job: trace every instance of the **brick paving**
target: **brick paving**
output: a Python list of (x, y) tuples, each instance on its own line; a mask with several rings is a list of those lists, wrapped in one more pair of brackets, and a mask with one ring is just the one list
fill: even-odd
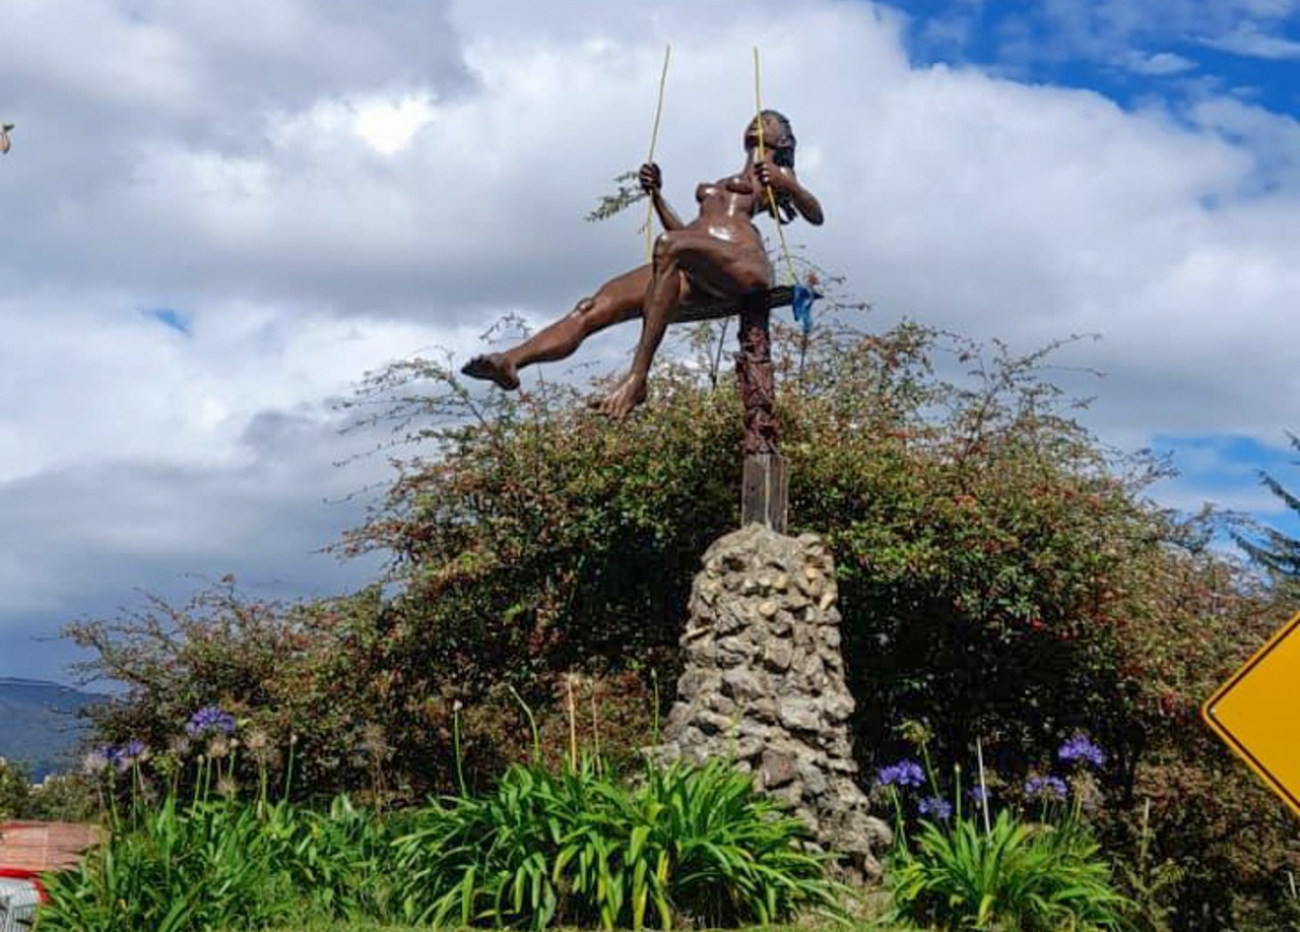
[(80, 861), (82, 853), (104, 838), (103, 830), (95, 825), (78, 823), (11, 821), (0, 823), (0, 868), (15, 868), (41, 872), (73, 866)]

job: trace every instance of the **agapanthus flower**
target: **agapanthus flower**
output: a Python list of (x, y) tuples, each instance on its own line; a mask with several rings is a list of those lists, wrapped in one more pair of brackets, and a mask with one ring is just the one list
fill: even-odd
[(190, 718), (185, 727), (187, 734), (192, 737), (196, 737), (211, 734), (219, 734), (228, 735), (234, 732), (236, 725), (236, 720), (232, 714), (216, 706), (207, 706), (196, 711)]
[(1104, 751), (1085, 736), (1080, 734), (1064, 742), (1058, 750), (1058, 757), (1061, 761), (1069, 763), (1082, 762), (1097, 768), (1104, 766), (1106, 759), (1106, 755)]
[(974, 804), (982, 804), (990, 795), (983, 788), (976, 786), (967, 790), (967, 796)]
[(123, 748), (111, 745), (105, 745), (91, 751), (83, 759), (83, 770), (87, 773), (98, 773), (111, 768), (120, 771), (126, 770), (129, 765), (125, 758)]
[(107, 752), (112, 749), (106, 748), (99, 748), (88, 753), (83, 757), (82, 765), (83, 772), (90, 774), (97, 774), (101, 773), (108, 767), (110, 760)]
[(118, 772), (125, 772), (141, 761), (145, 751), (145, 746), (143, 742), (136, 739), (132, 739), (124, 745), (119, 747), (104, 747), (101, 752), (107, 763), (113, 764)]
[(953, 810), (952, 804), (942, 797), (934, 796), (921, 799), (918, 805), (918, 810), (922, 816), (941, 821), (946, 821), (952, 816)]
[(1068, 793), (1068, 787), (1064, 780), (1054, 775), (1040, 776), (1035, 775), (1027, 779), (1024, 785), (1025, 795), (1032, 798), (1041, 798), (1064, 799)]
[(925, 781), (924, 770), (916, 761), (904, 760), (883, 768), (878, 773), (876, 783), (881, 786), (919, 787), (924, 785)]

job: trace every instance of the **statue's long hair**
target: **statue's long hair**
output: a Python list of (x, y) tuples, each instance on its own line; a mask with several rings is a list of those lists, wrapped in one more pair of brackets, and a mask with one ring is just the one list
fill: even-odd
[[(763, 109), (758, 118), (768, 117), (777, 122), (781, 128), (781, 136), (775, 139), (764, 139), (764, 147), (771, 152), (772, 161), (778, 166), (793, 170), (795, 166), (795, 156), (797, 141), (789, 119), (779, 111)], [(792, 222), (798, 215), (787, 192), (777, 192), (776, 197), (778, 212), (777, 221), (783, 225)]]

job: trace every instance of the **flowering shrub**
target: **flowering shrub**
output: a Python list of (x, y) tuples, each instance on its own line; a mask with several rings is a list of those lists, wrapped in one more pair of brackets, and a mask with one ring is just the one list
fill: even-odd
[[(179, 746), (155, 758), (138, 738), (87, 754), (88, 777), (97, 787), (102, 810), (95, 815), (108, 827), (110, 837), (90, 850), (76, 866), (43, 877), (51, 901), (39, 909), (39, 928), (56, 932), (115, 932), (122, 929), (164, 929), (170, 932), (199, 932), (207, 929), (250, 930), (305, 917), (380, 920), (391, 917), (392, 833), (402, 823), (353, 806), (347, 796), (336, 797), (323, 812), (269, 797), (268, 757), (255, 757), (260, 779), (247, 788), (234, 777), (238, 722), (231, 713), (209, 705), (177, 723), (191, 739), (209, 736), (207, 745), (194, 745), (192, 757), (178, 760)], [(189, 780), (180, 779), (179, 769), (193, 770)], [(214, 744), (226, 748), (214, 756)]]
[[(961, 809), (960, 768), (954, 767), (953, 804), (944, 795), (926, 795), (915, 802), (916, 819), (907, 819), (907, 793), (921, 783), (878, 779), (876, 786), (892, 799), (897, 817), (897, 842), (887, 861), (886, 883), (892, 899), (891, 916), (938, 929), (967, 930), (1017, 929), (1023, 932), (1046, 932), (1064, 929), (1087, 930), (1127, 930), (1134, 904), (1117, 891), (1109, 864), (1083, 817), (1081, 783), (1077, 783), (1072, 807), (1059, 806), (1071, 791), (1065, 780), (1053, 774), (1031, 777), (1024, 785), (1024, 808), (1001, 806), (996, 811), (983, 787), (991, 776), (979, 768), (980, 791), (968, 795), (975, 807)], [(1098, 766), (1106, 754), (1083, 735), (1077, 735), (1058, 749), (1058, 758)], [(930, 773), (926, 782), (938, 787), (936, 775)], [(920, 750), (930, 760), (924, 742)]]
[[(125, 689), (120, 699), (92, 709), (99, 737), (110, 748), (123, 749), (134, 739), (151, 747), (154, 766), (170, 767), (199, 750), (226, 761), (237, 777), (253, 782), (258, 774), (256, 753), (231, 755), (241, 738), (259, 734), (279, 753), (294, 745), (301, 777), (298, 789), (328, 796), (339, 790), (367, 789), (373, 785), (371, 755), (363, 748), (364, 729), (375, 722), (383, 704), (367, 678), (366, 646), (381, 604), (369, 589), (352, 597), (297, 605), (282, 605), (244, 597), (231, 578), (177, 606), (154, 599), (145, 610), (116, 619), (88, 621), (71, 626), (68, 635), (95, 653), (90, 674), (118, 681)], [(193, 769), (175, 768), (179, 780), (193, 779)], [(272, 784), (282, 778), (283, 767), (271, 770)]]
[(1114, 889), (1108, 865), (1091, 835), (1080, 825), (1067, 823), (1059, 826), (1022, 823), (1004, 809), (987, 831), (973, 817), (960, 818), (949, 829), (926, 821), (908, 849), (891, 858), (887, 878), (893, 898), (895, 918), (906, 918), (930, 928), (960, 930), (1016, 929), (1025, 932), (1057, 932), (1064, 929), (1091, 930), (1126, 930), (1124, 915), (1125, 899)]

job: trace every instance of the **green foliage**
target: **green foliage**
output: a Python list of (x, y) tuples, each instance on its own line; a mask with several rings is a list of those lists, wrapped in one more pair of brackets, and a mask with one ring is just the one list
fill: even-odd
[[(366, 923), (329, 923), (294, 924), (277, 928), (268, 932), (423, 932), (427, 927), (408, 925), (378, 925)], [(832, 928), (838, 932), (843, 932), (845, 925), (838, 923), (821, 927), (807, 923), (793, 926), (763, 926), (763, 932), (828, 932)], [(892, 925), (887, 927), (874, 923), (868, 927), (864, 926), (860, 928), (870, 928), (871, 932), (902, 932)]]
[(328, 812), (318, 813), (283, 802), (270, 806), (229, 798), (199, 799), (186, 803), (170, 793), (157, 804), (135, 806), (122, 819), (115, 819), (109, 841), (91, 851), (78, 867), (45, 876), (51, 901), (39, 911), (41, 931), (113, 932), (123, 929), (156, 929), (162, 932), (257, 929), (306, 917), (382, 920), (390, 915), (388, 897), (392, 884), (390, 823), (353, 807), (346, 798), (336, 799)]
[(1061, 825), (1025, 824), (1003, 809), (986, 832), (974, 817), (960, 817), (950, 827), (923, 820), (919, 834), (890, 858), (888, 878), (898, 916), (943, 929), (964, 930), (1015, 929), (1021, 932), (1051, 932), (1122, 929), (1125, 901), (1111, 886), (1110, 870), (1086, 827), (1070, 819)]
[[(236, 714), (247, 732), (262, 734), (264, 743), (281, 748), (295, 744), (298, 761), (298, 785), (326, 798), (343, 788), (374, 794), (376, 756), (386, 762), (386, 742), (371, 713), (380, 703), (364, 673), (381, 603), (374, 589), (345, 598), (286, 605), (243, 597), (230, 576), (178, 606), (153, 598), (144, 610), (113, 619), (97, 619), (69, 624), (63, 633), (95, 658), (82, 667), (87, 679), (110, 679), (125, 689), (121, 700), (89, 709), (101, 743), (115, 744), (140, 739), (157, 757), (166, 748), (174, 766), (189, 750), (177, 735), (191, 714), (203, 706), (218, 705)], [(238, 761), (238, 776), (252, 783), (265, 770), (251, 753)], [(270, 778), (278, 781), (285, 769), (273, 766)], [(178, 774), (192, 776), (196, 772), (178, 766)]]
[[(1053, 773), (1050, 763), (1017, 789), (1007, 785), (985, 768), (977, 745), (976, 786), (969, 794), (972, 806), (963, 807), (962, 767), (953, 766), (951, 790), (945, 790), (928, 754), (929, 730), (912, 721), (899, 728), (919, 750), (926, 767), (907, 759), (879, 771), (875, 788), (892, 802), (896, 817), (896, 844), (887, 861), (886, 880), (892, 899), (891, 917), (951, 930), (1014, 929), (1020, 931), (1130, 929), (1128, 917), (1140, 908), (1115, 890), (1110, 867), (1085, 816), (1102, 801), (1092, 773), (1107, 760), (1107, 752), (1082, 734), (1072, 735), (1053, 755), (1069, 778)], [(908, 818), (912, 796), (931, 793), (916, 800), (915, 817)]]
[(458, 797), (426, 807), (413, 816), (413, 830), (397, 842), (407, 918), (442, 926), (481, 924), (540, 929), (562, 924), (590, 928), (678, 928), (683, 922), (713, 927), (778, 921), (806, 908), (835, 909), (836, 889), (824, 876), (822, 858), (800, 850), (807, 833), (800, 823), (754, 792), (752, 779), (720, 761), (701, 768), (648, 769), (642, 782), (630, 788), (589, 763), (555, 774), (539, 766), (514, 765), (502, 776), (495, 793), (482, 798)]
[(80, 774), (49, 775), (42, 783), (31, 787), (21, 808), (13, 814), (18, 818), (43, 821), (84, 822), (94, 821), (100, 811), (94, 787), (86, 777)]
[(618, 186), (614, 194), (601, 196), (598, 206), (584, 217), (589, 222), (600, 221), (611, 217), (647, 196), (638, 183), (638, 171), (628, 171), (619, 174), (613, 179)]
[(31, 807), (32, 788), (30, 772), (24, 764), (0, 758), (0, 819), (25, 818)]
[(1184, 550), (1136, 565), (1129, 613), (1119, 620), (1123, 667), (1135, 684), (1131, 752), (1122, 765), (1131, 778), (1121, 785), (1103, 815), (1103, 837), (1109, 849), (1123, 854), (1134, 867), (1143, 859), (1143, 834), (1151, 832), (1144, 854), (1151, 864), (1176, 863), (1180, 877), (1160, 887), (1159, 901), (1173, 911), (1169, 923), (1174, 929), (1213, 932), (1226, 928), (1286, 930), (1285, 911), (1289, 898), (1288, 872), (1300, 873), (1300, 843), (1292, 816), (1260, 782), (1199, 720), (1199, 707), (1294, 611), (1256, 578), (1208, 550)]
[[(1233, 533), (1234, 539), (1247, 553), (1250, 557), (1261, 565), (1279, 581), (1293, 585), (1300, 583), (1300, 541), (1272, 528), (1260, 528), (1258, 538), (1253, 538), (1247, 534)], [(1288, 491), (1282, 483), (1270, 474), (1261, 471), (1260, 476), (1261, 483), (1292, 512), (1300, 513), (1300, 498)], [(1293, 434), (1288, 434), (1292, 448), (1300, 452), (1300, 438)]]
[(50, 775), (40, 784), (33, 784), (27, 764), (0, 759), (0, 819), (59, 821), (90, 821), (97, 814), (98, 808), (94, 788), (80, 775)]
[(377, 920), (396, 917), (394, 840), (406, 825), (403, 815), (391, 813), (381, 817), (374, 811), (355, 807), (347, 796), (337, 796), (324, 813), (295, 807), (283, 802), (273, 807), (265, 828), (278, 852), (275, 860), (283, 865), (299, 898), (307, 900), (307, 914)]
[[(87, 755), (89, 776), (80, 782), (100, 800), (110, 837), (87, 853), (78, 866), (46, 877), (51, 902), (40, 910), (41, 929), (72, 930), (158, 929), (167, 932), (256, 929), (300, 918), (383, 920), (391, 917), (392, 833), (402, 825), (399, 817), (384, 819), (338, 795), (323, 812), (270, 796), (273, 751), (264, 732), (255, 729), (243, 736), (259, 776), (252, 800), (239, 795), (237, 722), (222, 710), (205, 709), (206, 717), (190, 717), (186, 730), (192, 738), (208, 741), (192, 760), (177, 757), (175, 751), (155, 756), (139, 741)], [(282, 785), (291, 784), (295, 760), (291, 748)]]
[(1151, 850), (1154, 836), (1150, 828), (1150, 800), (1144, 806), (1136, 856), (1132, 861), (1121, 861), (1120, 866), (1122, 886), (1128, 891), (1131, 898), (1130, 920), (1135, 932), (1168, 932), (1172, 915), (1168, 900), (1169, 895), (1183, 879), (1184, 871), (1169, 859), (1157, 864)]
[[(877, 337), (823, 328), (810, 340), (801, 373), (794, 373), (797, 346), (787, 344), (781, 399), (794, 531), (816, 531), (836, 550), (851, 687), (859, 698), (856, 744), (868, 754), (893, 755), (892, 724), (903, 718), (931, 718), (939, 750), (967, 747), (977, 733), (995, 739), (1002, 769), (1015, 770), (1064, 732), (1085, 726), (1115, 746), (1131, 717), (1133, 682), (1121, 673), (1115, 618), (1125, 615), (1132, 566), (1148, 561), (1176, 531), (1133, 494), (1152, 473), (1146, 461), (1115, 464), (1069, 416), (1069, 401), (1039, 377), (1043, 355), (1017, 358), (1000, 350), (969, 379), (948, 382), (933, 374), (935, 358), (951, 351), (977, 361), (974, 349), (909, 324)], [(510, 708), (498, 694), (507, 683), (536, 707), (546, 708), (558, 677), (576, 668), (601, 673), (654, 669), (670, 684), (687, 594), (703, 548), (737, 523), (740, 415), (731, 387), (711, 388), (712, 346), (703, 345), (698, 364), (660, 367), (652, 411), (615, 426), (588, 413), (573, 388), (547, 382), (525, 396), (469, 393), (449, 370), (428, 362), (407, 363), (375, 377), (361, 403), (375, 402), (428, 452), (410, 461), (371, 521), (348, 538), (351, 549), (388, 551), (399, 593), (390, 605), (381, 661), (394, 699), (429, 716), (412, 746), (436, 747), (453, 697), (465, 706), (467, 763), (472, 773), (501, 769), (471, 710)]]
[(127, 830), (114, 832), (110, 840), (87, 855), (79, 867), (47, 876), (46, 885), (52, 901), (40, 910), (39, 928), (44, 932), (107, 932), (124, 929), (155, 929), (159, 932), (188, 932), (203, 929), (250, 929), (287, 921), (295, 915), (293, 889), (252, 807), (214, 801), (183, 807), (171, 796), (155, 807), (139, 813), (139, 822)]
[(93, 820), (99, 812), (94, 786), (81, 775), (49, 775), (39, 784), (33, 784), (28, 766), (24, 763), (0, 758), (0, 820), (27, 820), (80, 822)]
[(493, 794), (482, 798), (460, 796), (419, 810), (379, 815), (338, 796), (325, 812), (290, 803), (199, 795), (186, 804), (171, 791), (156, 805), (143, 801), (147, 785), (138, 770), (131, 771), (132, 806), (111, 818), (112, 836), (76, 868), (46, 877), (51, 902), (40, 910), (40, 928), (46, 932), (140, 929), (180, 932), (219, 929), (235, 932), (305, 919), (380, 922), (401, 917), (424, 924), (546, 927), (555, 924), (674, 928), (686, 920), (714, 926), (773, 921), (811, 908), (835, 912), (838, 890), (823, 873), (825, 858), (803, 851), (806, 829), (756, 793), (750, 778), (719, 761), (702, 768), (649, 769), (633, 787), (591, 764), (556, 774), (539, 765), (509, 769)]
[[(929, 725), (937, 756), (959, 759), (982, 735), (991, 767), (1013, 782), (1065, 736), (1086, 729), (1111, 750), (1098, 829), (1107, 849), (1135, 861), (1144, 801), (1151, 800), (1149, 858), (1184, 871), (1153, 894), (1180, 932), (1281, 923), (1289, 899), (1286, 872), (1300, 873), (1300, 847), (1286, 813), (1196, 721), (1198, 703), (1287, 616), (1278, 595), (1207, 547), (1211, 519), (1182, 521), (1151, 506), (1143, 492), (1164, 467), (1144, 456), (1116, 457), (1076, 422), (1074, 402), (1044, 377), (1052, 348), (1022, 357), (909, 324), (875, 335), (820, 326), (801, 353), (799, 336), (778, 330), (779, 406), (790, 470), (792, 531), (820, 533), (835, 550), (849, 685), (858, 701), (853, 738), (865, 771), (900, 755), (896, 723), (915, 718)], [(521, 394), (471, 391), (449, 366), (417, 359), (373, 375), (353, 403), (360, 420), (394, 426), (394, 442), (417, 444), (365, 525), (346, 537), (343, 552), (384, 551), (391, 559), (383, 584), (349, 599), (289, 607), (263, 606), (221, 588), (186, 607), (157, 606), (143, 616), (72, 626), (70, 635), (93, 653), (89, 672), (127, 685), (123, 700), (99, 709), (99, 733), (110, 742), (139, 736), (156, 748), (195, 707), (220, 702), (283, 741), (298, 734), (309, 786), (327, 793), (346, 788), (381, 802), (456, 788), (458, 759), (469, 787), (489, 787), (533, 740), (515, 693), (536, 711), (543, 756), (558, 761), (567, 742), (568, 685), (574, 681), (583, 742), (624, 763), (653, 729), (656, 696), (670, 698), (689, 586), (704, 548), (738, 522), (740, 411), (731, 380), (719, 374), (722, 344), (717, 327), (693, 331), (695, 358), (656, 369), (650, 406), (618, 425), (592, 415), (573, 386), (548, 380)]]

